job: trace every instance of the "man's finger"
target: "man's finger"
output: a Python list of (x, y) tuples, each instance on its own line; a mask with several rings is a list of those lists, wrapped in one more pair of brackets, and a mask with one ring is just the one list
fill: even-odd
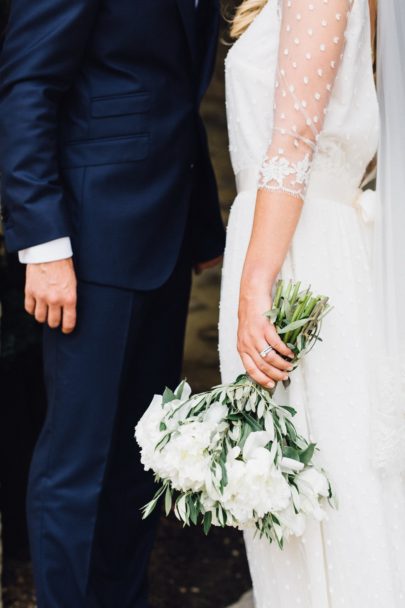
[(60, 326), (61, 322), (62, 314), (62, 310), (60, 305), (53, 305), (49, 307), (48, 312), (48, 316), (47, 318), (49, 327), (53, 329), (54, 329)]
[(221, 256), (214, 259), (204, 262), (197, 263), (195, 266), (195, 271), (197, 275), (202, 273), (205, 270), (210, 269), (220, 264), (223, 260), (223, 256)]
[(35, 299), (32, 295), (28, 294), (25, 294), (25, 301), (24, 305), (26, 312), (30, 314), (30, 315), (34, 315), (35, 311), (35, 308), (36, 304)]
[(73, 304), (65, 305), (63, 309), (63, 313), (62, 330), (64, 334), (68, 334), (73, 332), (75, 328), (76, 324), (76, 303)]
[(47, 319), (48, 308), (44, 301), (42, 300), (38, 301), (38, 299), (35, 304), (35, 318), (37, 322), (41, 323), (45, 323)]

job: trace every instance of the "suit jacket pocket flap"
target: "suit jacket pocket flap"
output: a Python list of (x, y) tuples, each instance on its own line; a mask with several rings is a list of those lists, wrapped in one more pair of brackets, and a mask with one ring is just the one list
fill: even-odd
[(146, 93), (136, 93), (120, 96), (116, 95), (112, 96), (95, 98), (92, 101), (91, 110), (93, 118), (111, 117), (145, 113), (150, 109), (150, 96)]
[(145, 159), (147, 157), (149, 148), (149, 136), (146, 134), (133, 136), (68, 142), (63, 145), (61, 152), (61, 166), (65, 168), (69, 168), (104, 165), (133, 162)]

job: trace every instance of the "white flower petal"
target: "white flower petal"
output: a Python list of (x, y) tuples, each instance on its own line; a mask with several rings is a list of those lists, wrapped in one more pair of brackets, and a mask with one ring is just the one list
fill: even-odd
[(271, 440), (271, 434), (266, 431), (251, 432), (245, 443), (243, 450), (243, 457), (246, 461), (250, 458), (254, 450), (258, 448), (266, 446)]
[(305, 465), (302, 463), (296, 460), (289, 458), (283, 457), (280, 464), (282, 470), (287, 472), (292, 471), (300, 471), (304, 469)]

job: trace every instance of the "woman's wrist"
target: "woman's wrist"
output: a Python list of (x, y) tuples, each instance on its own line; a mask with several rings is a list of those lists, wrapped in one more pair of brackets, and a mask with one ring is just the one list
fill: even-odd
[(271, 295), (272, 290), (278, 275), (278, 272), (271, 272), (267, 269), (256, 267), (253, 268), (245, 267), (242, 278), (241, 285), (241, 289), (245, 292), (251, 292), (255, 294), (259, 293)]

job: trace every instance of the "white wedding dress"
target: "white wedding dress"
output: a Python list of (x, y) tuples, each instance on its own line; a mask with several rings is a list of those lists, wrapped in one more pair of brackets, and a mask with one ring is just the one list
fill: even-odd
[[(367, 168), (376, 151), (378, 140), (378, 105), (373, 77), (368, 0), (269, 0), (257, 18), (231, 49), (226, 60), (227, 103), (231, 156), (239, 193), (231, 210), (223, 275), (220, 321), (220, 353), (223, 382), (230, 382), (244, 370), (236, 348), (239, 283), (252, 225), (258, 184), (268, 190), (282, 190), (305, 199), (302, 216), (282, 272), (284, 279), (294, 278), (318, 292), (329, 295), (334, 308), (323, 324), (323, 340), (292, 375), (292, 384), (286, 394), (279, 390), (278, 398), (298, 409), (297, 425), (320, 446), (322, 462), (333, 481), (340, 505), (322, 524), (311, 522), (302, 538), (290, 540), (283, 551), (247, 531), (245, 535), (256, 608), (404, 608), (405, 604), (405, 483), (400, 475), (384, 475), (372, 466), (373, 447), (370, 435), (373, 380), (370, 354), (373, 348), (371, 309), (372, 288), (371, 245), (375, 196), (358, 190)], [(302, 119), (311, 128), (313, 142), (299, 136)], [(342, 21), (346, 22), (343, 34), (347, 44), (342, 45)]]

